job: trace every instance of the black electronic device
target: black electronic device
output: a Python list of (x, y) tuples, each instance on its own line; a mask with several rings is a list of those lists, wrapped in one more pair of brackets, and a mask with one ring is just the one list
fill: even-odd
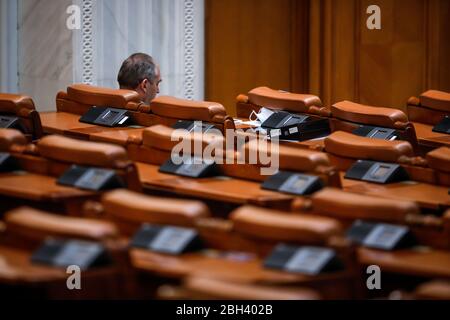
[(329, 120), (320, 118), (313, 116), (301, 114), (294, 114), (284, 111), (278, 111), (273, 113), (261, 124), (261, 128), (265, 129), (268, 135), (271, 139), (276, 138), (284, 140), (301, 141), (323, 137), (330, 134)]
[(129, 112), (125, 109), (121, 109), (105, 107), (101, 107), (93, 106), (81, 117), (79, 121), (85, 123), (93, 124), (102, 126), (113, 127), (124, 126), (128, 126), (133, 124), (133, 120)]
[(433, 127), (432, 131), (441, 133), (450, 134), (450, 118), (449, 116), (445, 116), (442, 121), (441, 121)]
[(213, 124), (200, 121), (180, 120), (178, 120), (172, 127), (172, 128), (177, 129), (183, 129), (188, 131), (189, 132), (198, 132), (207, 133), (211, 130), (213, 129), (217, 129), (218, 130)]
[(316, 176), (297, 173), (285, 171), (279, 171), (279, 172), (271, 176), (263, 182), (262, 187), (264, 189), (272, 190), (287, 193), (299, 195), (308, 195), (313, 193), (323, 188), (324, 185), (322, 180)]
[(167, 226), (144, 224), (134, 235), (131, 241), (131, 246), (133, 247), (142, 248), (156, 252), (174, 255), (180, 255), (180, 254), (197, 250), (201, 248), (201, 240), (196, 229), (185, 228), (172, 226)]
[(361, 125), (353, 131), (353, 134), (360, 136), (366, 137), (391, 141), (394, 140), (402, 140), (402, 134), (396, 130), (395, 129), (380, 127), (365, 125)]
[(47, 239), (37, 250), (33, 252), (31, 259), (33, 263), (65, 268), (73, 265), (78, 266), (81, 270), (110, 265), (112, 261), (107, 251), (103, 245), (95, 242), (76, 240)]
[(3, 152), (0, 152), (0, 172), (9, 172), (14, 171), (19, 169), (19, 165), (17, 161), (11, 154)]
[(415, 244), (415, 240), (409, 228), (405, 226), (382, 223), (372, 223), (359, 220), (356, 220), (347, 232), (347, 238), (359, 244), (367, 247), (390, 251), (392, 250), (409, 247)]
[(57, 183), (63, 185), (71, 186), (77, 188), (95, 191), (99, 191), (125, 187), (125, 185), (121, 178), (118, 176), (114, 170), (98, 168), (83, 167), (81, 166), (73, 165), (68, 169), (58, 178)]
[(342, 269), (343, 265), (336, 253), (333, 249), (327, 248), (307, 246), (298, 247), (279, 243), (265, 260), (264, 265), (267, 268), (277, 269), (290, 272), (301, 273), (309, 275), (317, 275), (323, 273), (337, 271)]
[(181, 163), (177, 164), (171, 159), (168, 159), (159, 169), (160, 172), (173, 174), (183, 176), (194, 178), (201, 178), (210, 177), (218, 175), (219, 171), (218, 167), (215, 162), (206, 162), (201, 159), (197, 158), (190, 158), (185, 161), (181, 158), (180, 159)]
[(409, 180), (409, 176), (405, 169), (399, 164), (379, 162), (364, 160), (359, 160), (354, 163), (350, 169), (348, 169), (344, 177), (347, 179), (359, 180), (377, 183), (384, 184)]

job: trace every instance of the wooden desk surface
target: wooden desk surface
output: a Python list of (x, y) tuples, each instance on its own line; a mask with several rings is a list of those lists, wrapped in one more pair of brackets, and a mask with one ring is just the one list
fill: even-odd
[[(44, 130), (45, 133), (54, 134), (59, 134), (80, 139), (89, 140), (92, 135), (108, 132), (123, 132), (127, 130), (142, 130), (123, 127), (108, 127), (95, 125), (79, 122), (80, 115), (63, 112), (48, 112), (46, 113), (41, 113), (41, 119)], [(116, 138), (119, 139), (112, 142), (120, 141), (121, 138)], [(98, 142), (103, 140), (94, 140)], [(114, 137), (114, 134), (110, 135)]]
[(389, 272), (413, 275), (415, 276), (440, 277), (450, 278), (450, 251), (430, 250), (424, 251), (422, 252), (414, 250), (402, 250), (389, 252), (365, 248), (358, 248), (357, 252), (358, 260), (361, 264), (368, 265), (374, 264), (379, 266), (383, 272)]
[(93, 133), (90, 134), (90, 140), (98, 142), (104, 142), (116, 144), (126, 146), (129, 138), (133, 136), (142, 136), (142, 132), (144, 128), (122, 128), (118, 130), (109, 131), (105, 131)]
[(44, 112), (40, 114), (42, 125), (45, 133), (52, 134), (59, 134), (63, 135), (67, 131), (72, 129), (83, 128), (91, 128), (96, 126), (84, 123), (78, 121), (81, 116), (73, 114), (64, 112)]
[(307, 284), (308, 282), (329, 281), (335, 283), (336, 280), (348, 277), (348, 272), (342, 271), (317, 276), (313, 276), (296, 273), (292, 273), (275, 270), (267, 269), (263, 267), (263, 262), (260, 258), (253, 256), (249, 256), (241, 260), (233, 259), (226, 256), (210, 256), (200, 253), (190, 253), (179, 256), (173, 256), (160, 254), (153, 252), (140, 249), (131, 249), (130, 254), (133, 266), (140, 270), (154, 273), (163, 276), (177, 278), (188, 276), (201, 276), (233, 281), (243, 283), (263, 283), (294, 284), (298, 283)]
[(261, 189), (260, 183), (256, 182), (226, 177), (219, 177), (196, 179), (181, 177), (174, 175), (166, 174), (158, 172), (159, 166), (136, 162), (141, 182), (145, 185), (183, 195), (212, 200), (234, 203), (238, 204), (251, 203), (268, 206), (270, 203), (289, 202), (295, 197), (293, 196)]
[(35, 282), (42, 282), (59, 280), (63, 280), (67, 279), (67, 275), (64, 269), (52, 268), (31, 263), (30, 258), (30, 253), (24, 250), (13, 249), (2, 245), (0, 248), (0, 281), (4, 283), (10, 283), (15, 284)]
[(433, 126), (421, 123), (413, 122), (416, 132), (417, 138), (420, 144), (423, 144), (435, 148), (439, 147), (444, 146), (450, 147), (450, 134), (447, 134), (435, 132), (432, 131)]
[(415, 201), (422, 207), (436, 210), (440, 208), (446, 208), (450, 207), (450, 196), (448, 193), (449, 187), (439, 186), (424, 183), (409, 181), (397, 183), (386, 184), (386, 185), (348, 179), (344, 179), (345, 172), (340, 172), (343, 189), (350, 192), (370, 195), (399, 200), (404, 200)]
[(56, 178), (47, 176), (24, 172), (19, 172), (15, 173), (6, 173), (0, 174), (0, 194), (17, 198), (21, 198), (29, 200), (46, 201), (58, 201), (73, 198), (87, 197), (95, 194), (94, 192), (81, 190), (75, 188), (58, 185), (56, 182)]

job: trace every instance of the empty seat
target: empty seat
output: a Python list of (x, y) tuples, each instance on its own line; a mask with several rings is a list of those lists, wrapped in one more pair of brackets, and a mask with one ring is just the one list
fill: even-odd
[[(424, 207), (442, 211), (450, 205), (448, 195), (449, 177), (447, 172), (433, 168), (433, 155), (430, 166), (426, 159), (412, 156), (413, 152), (410, 144), (405, 141), (388, 141), (356, 136), (350, 133), (338, 131), (325, 138), (325, 151), (329, 154), (330, 162), (343, 172), (341, 173), (343, 188), (350, 191), (396, 199), (414, 200)], [(344, 178), (345, 173), (359, 160), (366, 160), (383, 163), (398, 164), (406, 171), (411, 181), (415, 181), (418, 183), (402, 182), (383, 184)], [(439, 150), (440, 158), (444, 159), (445, 151)]]
[[(331, 105), (331, 113), (330, 124), (332, 132), (339, 131), (343, 131), (376, 138), (388, 140), (392, 139), (408, 141), (417, 152), (417, 140), (414, 126), (410, 123), (406, 114), (400, 110), (392, 108), (378, 107), (365, 105), (348, 101), (342, 101)], [(388, 134), (386, 129), (391, 129), (395, 132)]]
[(29, 96), (2, 93), (0, 96), (0, 114), (1, 122), (0, 127), (3, 128), (7, 127), (20, 130), (28, 139), (30, 141), (38, 139), (43, 135), (43, 130), (39, 114), (36, 110), (33, 100)]
[(323, 116), (327, 116), (328, 112), (327, 109), (322, 107), (322, 103), (319, 97), (311, 94), (299, 94), (276, 90), (266, 87), (257, 87), (248, 92), (248, 94), (242, 94), (237, 97), (237, 116), (241, 118), (248, 118), (252, 111), (259, 111), (260, 107), (264, 107), (276, 110), (282, 110), (297, 113), (305, 113)]
[(224, 106), (216, 102), (202, 101), (195, 101), (167, 96), (157, 96), (151, 103), (151, 109), (153, 114), (160, 117), (162, 121), (156, 121), (153, 123), (158, 124), (173, 125), (178, 120), (188, 120), (203, 121), (217, 125), (219, 130), (224, 131), (227, 129), (234, 129), (234, 124), (233, 120), (226, 112)]
[(419, 142), (425, 151), (428, 151), (434, 148), (442, 146), (450, 147), (450, 137), (448, 133), (434, 131), (433, 128), (439, 123), (444, 120), (445, 117), (450, 115), (450, 93), (434, 90), (428, 90), (420, 95), (419, 98), (415, 97), (410, 98), (407, 103), (407, 110), (409, 119), (413, 122)]
[(420, 243), (440, 249), (446, 249), (450, 248), (450, 236), (448, 226), (450, 226), (450, 216), (444, 214), (440, 218), (422, 211), (414, 200), (404, 200), (383, 198), (373, 195), (366, 195), (349, 192), (333, 188), (324, 188), (311, 196), (311, 203), (297, 201), (293, 205), (293, 209), (296, 211), (328, 216), (338, 219), (348, 227), (356, 220), (361, 220), (378, 223), (387, 223), (408, 226)]
[(136, 232), (142, 223), (146, 223), (167, 224), (179, 226), (190, 227), (194, 226), (197, 219), (210, 216), (210, 212), (206, 205), (199, 201), (174, 199), (146, 195), (123, 189), (118, 189), (107, 193), (103, 196), (101, 201), (104, 217), (114, 222), (119, 228), (122, 233), (129, 236)]
[[(80, 167), (110, 169), (128, 188), (141, 191), (141, 187), (135, 165), (127, 159), (126, 151), (120, 146), (76, 140), (60, 136), (46, 136), (35, 145), (27, 145), (18, 147), (12, 146), (9, 151), (17, 167), (8, 172), (0, 173), (0, 195), (6, 200), (4, 210), (18, 203), (27, 203), (49, 209), (66, 212), (70, 214), (79, 215), (81, 206), (84, 200), (97, 197), (100, 193), (94, 190), (82, 189), (60, 184), (56, 180), (73, 165)], [(16, 137), (20, 143), (24, 140)], [(4, 130), (0, 130), (1, 137)]]
[[(0, 259), (2, 263), (0, 270), (0, 292), (5, 295), (11, 287), (22, 290), (17, 291), (21, 297), (37, 298), (46, 297), (51, 299), (74, 298), (114, 298), (125, 297), (125, 287), (121, 277), (126, 266), (113, 265), (117, 258), (126, 256), (126, 252), (121, 244), (117, 241), (118, 233), (114, 225), (109, 222), (89, 219), (59, 216), (27, 207), (23, 207), (10, 211), (5, 216), (5, 230), (0, 233)], [(66, 257), (60, 259), (57, 264), (46, 264), (35, 257), (38, 248), (46, 242), (51, 240), (52, 245), (61, 244), (65, 241), (80, 241), (84, 245), (88, 243), (102, 249), (108, 257), (101, 261), (100, 255), (96, 265), (82, 267), (80, 257), (70, 256), (69, 250)], [(82, 290), (68, 290), (66, 284), (68, 275), (66, 269), (69, 265), (64, 264), (71, 260), (78, 261), (83, 269), (82, 282)], [(50, 250), (46, 253), (51, 255)], [(57, 250), (52, 253), (57, 254)]]

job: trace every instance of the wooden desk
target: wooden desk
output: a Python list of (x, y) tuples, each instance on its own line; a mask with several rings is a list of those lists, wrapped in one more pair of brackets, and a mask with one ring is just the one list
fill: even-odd
[(416, 250), (402, 250), (389, 252), (365, 248), (357, 248), (357, 255), (359, 263), (365, 265), (378, 265), (383, 272), (388, 272), (405, 274), (413, 276), (422, 276), (436, 278), (442, 277), (446, 278), (450, 278), (450, 252), (448, 251), (430, 250), (421, 252)]
[(321, 290), (321, 294), (328, 299), (344, 299), (352, 296), (351, 288), (352, 284), (350, 272), (346, 271), (335, 272), (316, 276), (312, 276), (275, 270), (267, 269), (263, 267), (263, 261), (259, 258), (255, 256), (248, 256), (247, 259), (240, 260), (231, 258), (231, 256), (220, 256), (220, 252), (218, 257), (208, 256), (202, 253), (190, 253), (179, 256), (172, 256), (160, 254), (140, 249), (131, 249), (130, 254), (132, 265), (137, 269), (144, 272), (149, 272), (156, 275), (171, 278), (179, 279), (188, 276), (198, 276), (249, 284), (294, 285), (306, 286)]
[(124, 128), (120, 129), (116, 128), (119, 130), (97, 132), (90, 134), (90, 140), (98, 142), (105, 142), (109, 143), (116, 144), (126, 147), (129, 138), (134, 136), (141, 137), (143, 132), (144, 128)]
[(420, 144), (432, 148), (437, 148), (443, 146), (450, 147), (450, 134), (447, 134), (435, 132), (432, 131), (433, 126), (421, 123), (413, 122), (416, 132), (417, 138)]
[(67, 275), (64, 269), (58, 268), (50, 268), (46, 266), (32, 264), (30, 260), (30, 253), (25, 250), (20, 250), (11, 248), (1, 245), (0, 248), (0, 282), (7, 284), (14, 284), (16, 285), (34, 283), (40, 282), (41, 283), (58, 280), (62, 281), (66, 281)]
[[(25, 172), (15, 172), (13, 173), (6, 173), (0, 174), (0, 195), (4, 198), (8, 199), (7, 203), (2, 206), (1, 212), (7, 211), (8, 207), (30, 204), (42, 204), (39, 206), (46, 209), (46, 203), (54, 209), (64, 210), (67, 214), (74, 215), (79, 215), (81, 211), (81, 206), (85, 200), (98, 196), (98, 193), (78, 189), (56, 184), (56, 178), (48, 176)], [(23, 200), (31, 202), (27, 203)]]
[(407, 200), (417, 202), (421, 207), (436, 210), (442, 210), (450, 207), (450, 196), (448, 193), (449, 187), (439, 186), (418, 182), (408, 181), (397, 183), (386, 184), (386, 185), (348, 179), (344, 178), (345, 173), (341, 171), (341, 181), (344, 190), (351, 192), (399, 200)]
[(46, 113), (41, 113), (41, 119), (44, 131), (47, 134), (58, 134), (74, 138), (86, 140), (90, 140), (91, 135), (98, 134), (105, 132), (123, 132), (127, 130), (132, 130), (132, 128), (120, 127), (113, 127), (113, 128), (95, 125), (79, 122), (80, 115), (63, 112), (48, 112)]
[(165, 191), (180, 195), (203, 199), (236, 204), (253, 204), (268, 207), (288, 208), (294, 196), (261, 189), (259, 182), (250, 181), (226, 177), (218, 177), (199, 179), (186, 178), (168, 174), (159, 173), (159, 166), (136, 162), (139, 173), (140, 179), (144, 187), (148, 187)]

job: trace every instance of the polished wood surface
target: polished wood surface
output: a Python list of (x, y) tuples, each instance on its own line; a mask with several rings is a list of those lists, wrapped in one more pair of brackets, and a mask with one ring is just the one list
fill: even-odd
[[(402, 0), (398, 1), (382, 0), (374, 2), (369, 0), (357, 0), (339, 1), (326, 0), (322, 1), (311, 1), (309, 57), (310, 61), (310, 92), (320, 96), (326, 106), (345, 99), (377, 106), (393, 107), (405, 110), (406, 102), (409, 96), (416, 95), (430, 88), (446, 91), (450, 91), (450, 43), (447, 38), (450, 31), (450, 3), (445, 0), (428, 1), (424, 0)], [(369, 16), (366, 12), (367, 6), (377, 4), (381, 10), (381, 30), (369, 30), (366, 26), (366, 21)]]
[(141, 182), (146, 186), (169, 191), (176, 194), (204, 199), (227, 202), (237, 204), (242, 204), (249, 203), (264, 206), (288, 205), (294, 197), (276, 192), (261, 189), (259, 182), (250, 181), (227, 177), (217, 177), (198, 179), (186, 178), (158, 172), (159, 166), (142, 163), (137, 162), (137, 166)]
[(236, 96), (261, 85), (297, 92), (303, 92), (307, 86), (307, 73), (308, 65), (307, 61), (308, 11), (309, 1), (299, 0), (207, 0), (205, 4), (206, 24), (206, 100), (217, 101), (223, 104), (231, 115), (236, 115), (234, 108)]
[(450, 196), (448, 193), (449, 188), (442, 186), (438, 186), (419, 182), (409, 181), (387, 184), (386, 185), (366, 182), (357, 180), (345, 179), (344, 177), (345, 173), (341, 171), (341, 176), (343, 188), (346, 191), (370, 195), (378, 196), (390, 199), (408, 200), (417, 202), (421, 207), (437, 210), (441, 210), (450, 207)]

